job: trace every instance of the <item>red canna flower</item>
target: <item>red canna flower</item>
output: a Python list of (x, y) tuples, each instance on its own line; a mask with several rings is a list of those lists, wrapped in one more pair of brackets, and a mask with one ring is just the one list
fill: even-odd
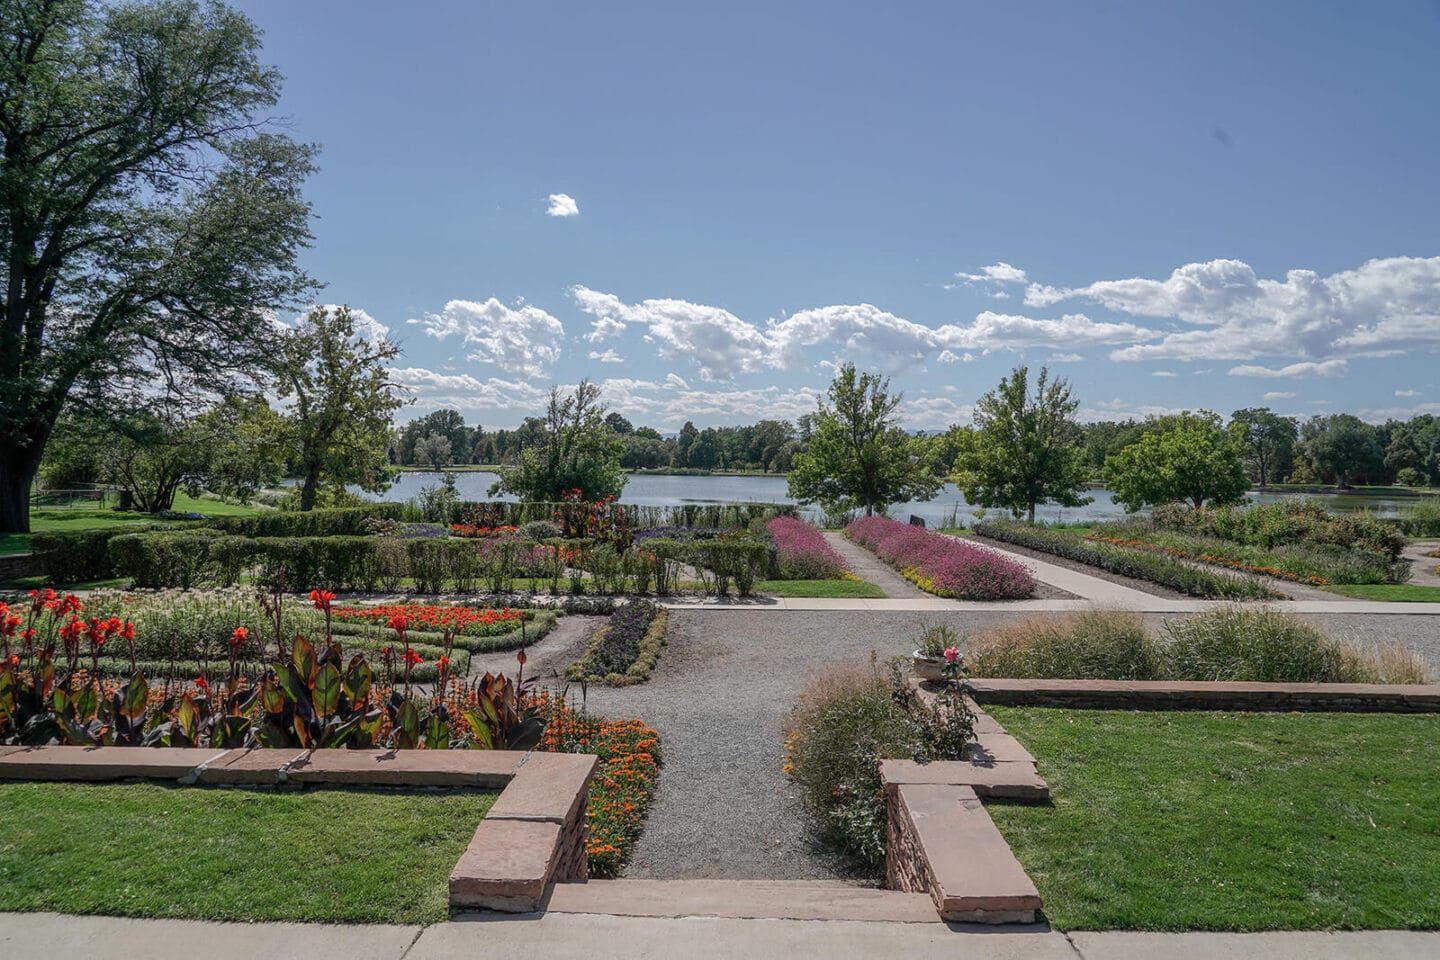
[(207, 695), (209, 691), (209, 684), (205, 677), (201, 676), (197, 676), (193, 681), (196, 687)]
[(248, 638), (248, 629), (242, 626), (237, 628), (233, 631), (229, 642), (232, 650), (238, 651), (244, 644)]
[(404, 656), (404, 661), (406, 665), (411, 667), (422, 664), (425, 660), (412, 648), (407, 645)]
[(329, 610), (337, 595), (332, 592), (317, 589), (310, 592), (309, 598), (314, 605), (315, 609), (323, 612)]
[(523, 648), (517, 654), (517, 660), (520, 665), (523, 666), (527, 663), (527, 656)]
[(135, 637), (135, 626), (133, 622), (126, 620), (120, 630), (120, 634), (121, 638), (127, 641), (132, 641)]

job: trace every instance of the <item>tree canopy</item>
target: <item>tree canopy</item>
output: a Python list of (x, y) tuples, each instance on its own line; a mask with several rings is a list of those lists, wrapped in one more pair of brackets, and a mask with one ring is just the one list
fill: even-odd
[(558, 387), (552, 388), (546, 413), (537, 443), (524, 449), (517, 464), (500, 468), (499, 478), (489, 491), (491, 495), (501, 492), (514, 494), (524, 501), (538, 502), (559, 501), (567, 491), (579, 489), (586, 499), (597, 500), (620, 495), (627, 479), (619, 459), (623, 445), (619, 436), (605, 420), (605, 408), (599, 401), (600, 387), (588, 381), (581, 381), (572, 394), (564, 394)]
[(157, 382), (172, 391), (219, 390), (266, 364), (274, 311), (302, 302), (316, 287), (297, 266), (297, 254), (308, 241), (310, 211), (299, 190), (312, 168), (313, 149), (264, 127), (264, 113), (277, 102), (281, 77), (258, 61), (259, 33), (249, 19), (220, 3), (150, 0), (114, 5), (88, 0), (6, 0), (0, 7), (0, 258), (4, 270), (5, 304), (0, 333), (0, 532), (29, 529), (29, 489), (55, 425), (76, 390), (102, 396), (115, 387)]
[(1080, 431), (1073, 417), (1080, 403), (1072, 397), (1068, 382), (1060, 378), (1050, 381), (1048, 369), (1042, 368), (1031, 393), (1027, 367), (1018, 366), (993, 390), (981, 397), (976, 405), (973, 430), (956, 432), (955, 481), (971, 505), (1009, 509), (1017, 518), (1023, 514), (1033, 523), (1037, 504), (1052, 501), (1068, 507), (1079, 507), (1094, 500), (1080, 492), (1089, 475), (1085, 453), (1079, 444)]
[(1140, 439), (1110, 456), (1106, 464), (1106, 479), (1115, 500), (1132, 513), (1144, 506), (1180, 501), (1199, 507), (1208, 502), (1216, 505), (1238, 502), (1250, 485), (1231, 436), (1223, 427), (1220, 417), (1208, 410), (1161, 418), (1150, 423)]
[(828, 390), (829, 404), (822, 400), (815, 415), (808, 450), (794, 455), (788, 481), (789, 495), (803, 503), (817, 502), (831, 512), (863, 509), (867, 515), (884, 511), (890, 503), (931, 499), (942, 485), (920, 453), (922, 447), (898, 425), (897, 410), (903, 395), (889, 393), (889, 380), (874, 373), (858, 373), (853, 363), (846, 363), (839, 369)]
[(1288, 473), (1293, 462), (1299, 427), (1294, 418), (1279, 416), (1267, 408), (1245, 408), (1233, 412), (1229, 428), (1239, 450), (1255, 481), (1262, 487)]

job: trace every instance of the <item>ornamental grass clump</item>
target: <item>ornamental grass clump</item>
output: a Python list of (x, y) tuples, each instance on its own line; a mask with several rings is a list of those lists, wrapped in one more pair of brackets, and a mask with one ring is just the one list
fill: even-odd
[(965, 652), (973, 675), (994, 678), (1045, 678), (1131, 680), (1153, 679), (1160, 674), (1160, 652), (1139, 614), (1114, 611), (1089, 611), (1072, 616), (1035, 618), (1004, 624), (972, 641)]
[(821, 532), (801, 519), (787, 516), (777, 516), (767, 522), (766, 527), (776, 546), (780, 580), (813, 580), (838, 579), (850, 572), (848, 564), (826, 540)]
[[(785, 771), (795, 782), (819, 832), (845, 854), (872, 871), (883, 867), (886, 845), (886, 808), (877, 763), (882, 758), (929, 760), (960, 759), (964, 744), (973, 738), (974, 718), (954, 684), (949, 688), (954, 695), (941, 695), (927, 702), (908, 684), (901, 659), (882, 665), (873, 659), (869, 666), (828, 668), (803, 689), (787, 723)], [(952, 672), (959, 674), (958, 658)]]
[(948, 536), (879, 516), (856, 519), (844, 529), (847, 537), (870, 550), (922, 589), (939, 596), (973, 600), (1019, 599), (1030, 596), (1036, 587), (1034, 577), (1024, 565), (986, 549)]
[(1243, 610), (1232, 607), (1193, 617), (1169, 621), (1162, 628), (1167, 676), (1174, 679), (1273, 682), (1345, 682), (1351, 679), (1340, 644), (1317, 628), (1275, 610)]

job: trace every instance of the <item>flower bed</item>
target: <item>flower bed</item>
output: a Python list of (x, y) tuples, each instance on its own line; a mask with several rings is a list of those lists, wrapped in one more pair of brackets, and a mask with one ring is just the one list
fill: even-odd
[(648, 679), (665, 641), (666, 611), (647, 601), (635, 601), (617, 609), (606, 624), (593, 637), (585, 655), (567, 668), (566, 678), (621, 686)]
[(985, 549), (938, 533), (883, 517), (858, 518), (845, 528), (846, 535), (875, 554), (921, 588), (938, 596), (975, 600), (1016, 599), (1031, 596), (1035, 587), (1034, 577), (1023, 565)]
[(766, 526), (776, 546), (780, 579), (791, 580), (812, 580), (839, 579), (849, 572), (849, 566), (827, 541), (819, 530), (802, 520), (794, 517), (779, 516), (769, 520)]
[(1256, 581), (1203, 570), (1177, 558), (1161, 553), (1089, 540), (1076, 532), (1005, 520), (978, 523), (974, 529), (977, 535), (1021, 546), (1099, 568), (1119, 575), (1150, 582), (1193, 596), (1214, 599), (1279, 599), (1282, 595)]
[(472, 524), (457, 523), (450, 526), (450, 534), (455, 537), (477, 539), (486, 539), (504, 535), (511, 535), (517, 533), (518, 527), (505, 525), (490, 527), (472, 525)]
[(590, 786), (587, 814), (589, 830), (587, 850), (591, 877), (616, 877), (643, 830), (644, 818), (653, 799), (660, 761), (660, 743), (658, 733), (638, 719), (612, 721), (578, 711), (547, 693), (538, 697), (541, 713), (547, 717), (545, 732), (536, 749), (552, 752), (596, 754), (601, 763)]
[(530, 611), (508, 607), (500, 608), (487, 607), (479, 609), (461, 605), (407, 604), (382, 604), (370, 606), (340, 607), (334, 608), (333, 615), (340, 620), (368, 621), (385, 624), (397, 615), (405, 616), (411, 629), (436, 632), (452, 630), (458, 635), (473, 636), (489, 636), (509, 632), (531, 616)]

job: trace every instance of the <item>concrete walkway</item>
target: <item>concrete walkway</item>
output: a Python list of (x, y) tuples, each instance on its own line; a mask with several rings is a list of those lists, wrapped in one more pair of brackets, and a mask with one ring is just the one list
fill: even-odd
[[(756, 597), (747, 599), (703, 597), (670, 598), (662, 603), (666, 608), (716, 612), (739, 611), (888, 611), (941, 612), (974, 611), (1021, 613), (1047, 613), (1070, 612), (1101, 608), (1127, 610), (1144, 613), (1196, 613), (1233, 603), (1234, 601), (1190, 599), (1168, 599), (1136, 591), (1140, 597), (1123, 599), (972, 601), (951, 600), (928, 595), (918, 599), (857, 599)], [(1389, 602), (1342, 599), (1332, 601), (1269, 601), (1275, 608), (1288, 613), (1302, 614), (1440, 616), (1440, 603)], [(1260, 606), (1261, 601), (1246, 601), (1244, 606)]]
[(1427, 960), (1440, 955), (1440, 933), (1395, 931), (1318, 933), (1180, 934), (1110, 932), (1062, 934), (1044, 927), (975, 929), (932, 923), (730, 919), (706, 917), (665, 918), (556, 913), (518, 917), (467, 915), (428, 927), (262, 923), (244, 924), (10, 913), (0, 915), (0, 956), (17, 958), (83, 956), (90, 960), (192, 960), (198, 953), (210, 960), (473, 960), (492, 957), (544, 957), (553, 960), (723, 960), (761, 960), (772, 957), (841, 959), (883, 957), (944, 960), (1203, 960), (1222, 956), (1230, 960)]
[(850, 566), (851, 571), (857, 576), (880, 587), (889, 598), (927, 598), (931, 596), (909, 581), (870, 551), (857, 545), (840, 533), (831, 531), (823, 534), (826, 540)]

